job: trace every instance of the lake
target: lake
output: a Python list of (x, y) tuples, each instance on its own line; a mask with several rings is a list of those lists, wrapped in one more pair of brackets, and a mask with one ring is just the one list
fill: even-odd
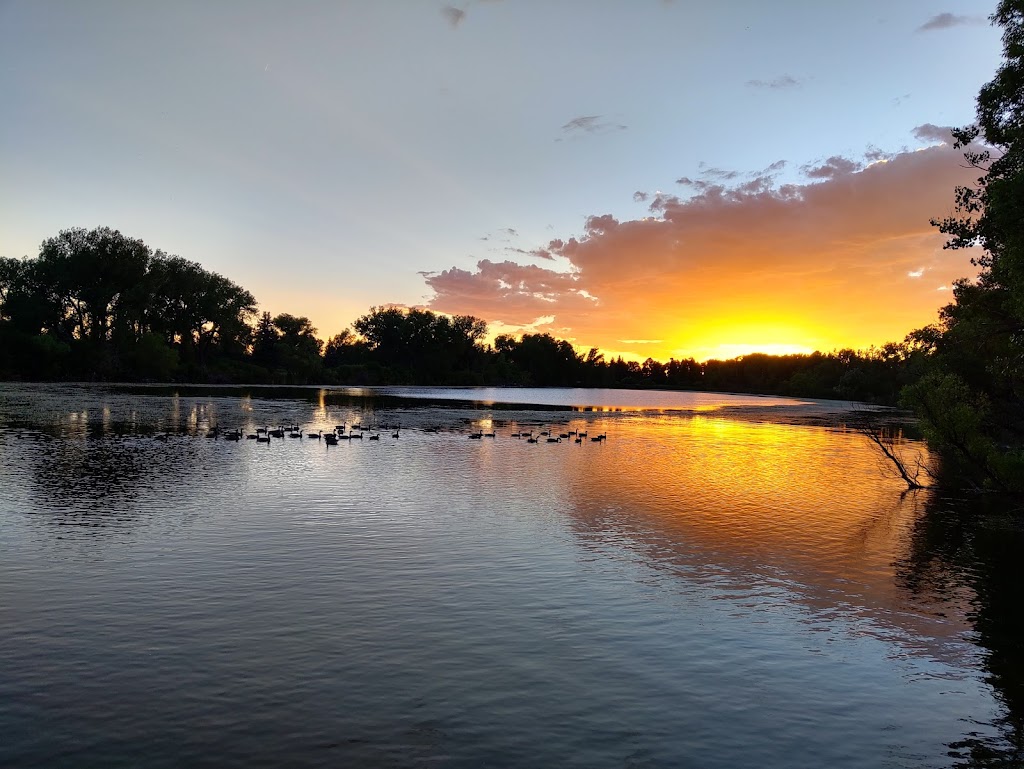
[[(443, 388), (231, 388), (0, 384), (0, 765), (14, 767), (865, 767), (1019, 766), (1024, 759), (1023, 525), (1004, 501), (951, 499), (929, 492), (906, 493), (851, 423), (899, 417), (857, 404), (701, 393)], [(227, 441), (210, 431), (293, 424), (305, 434), (362, 423), (364, 437), (330, 446), (311, 438)], [(569, 435), (532, 444), (513, 433)], [(926, 448), (908, 439), (907, 456)]]

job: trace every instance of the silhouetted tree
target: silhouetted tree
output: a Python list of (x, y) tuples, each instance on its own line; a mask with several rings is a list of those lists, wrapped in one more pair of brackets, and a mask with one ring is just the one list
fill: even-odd
[(548, 334), (525, 334), (517, 341), (510, 335), (500, 335), (495, 340), (495, 348), (509, 360), (523, 371), (529, 383), (540, 386), (579, 385), (583, 371), (584, 361), (569, 342), (557, 339)]
[(399, 380), (429, 384), (464, 380), (472, 370), (483, 362), (483, 350), (479, 343), (487, 333), (486, 322), (471, 316), (446, 316), (414, 308), (405, 310), (397, 307), (373, 307), (369, 313), (357, 319), (352, 326), (362, 336), (373, 355), (381, 364), (391, 367)]
[(308, 318), (282, 313), (273, 318), (273, 324), (280, 334), (275, 346), (278, 364), (290, 372), (298, 373), (303, 379), (308, 379), (320, 372), (322, 368), (321, 351), (323, 343), (316, 336), (316, 330)]
[(941, 310), (938, 331), (933, 340), (932, 370), (904, 391), (904, 402), (918, 412), (931, 445), (943, 454), (965, 484), (1024, 491), (1024, 0), (1002, 0), (991, 20), (1003, 27), (1003, 63), (992, 80), (981, 88), (977, 104), (977, 124), (953, 131), (956, 146), (963, 149), (966, 161), (981, 173), (974, 185), (955, 188), (956, 215), (932, 222), (949, 237), (946, 248), (980, 247), (982, 254), (971, 261), (981, 269), (976, 281), (961, 279), (954, 284), (953, 302)]
[(144, 280), (150, 263), (151, 251), (142, 241), (122, 235), (119, 231), (104, 227), (91, 230), (77, 228), (65, 230), (43, 242), (34, 267), (42, 281), (51, 289), (52, 295), (60, 304), (63, 318), (72, 320), (73, 336), (98, 343), (108, 338), (114, 317), (129, 291)]
[(153, 260), (148, 282), (150, 294), (149, 306), (145, 315), (148, 328), (160, 335), (169, 343), (180, 345), (185, 360), (206, 364), (211, 349), (217, 346), (224, 355), (240, 356), (249, 347), (251, 331), (247, 321), (256, 313), (256, 302), (251, 293), (221, 275), (205, 270), (200, 264), (175, 256), (168, 256), (159, 252)]

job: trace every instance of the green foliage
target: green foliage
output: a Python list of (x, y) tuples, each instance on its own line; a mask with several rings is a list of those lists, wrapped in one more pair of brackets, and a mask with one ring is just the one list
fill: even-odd
[(542, 386), (567, 385), (580, 385), (584, 362), (569, 342), (556, 339), (548, 334), (524, 334), (518, 342), (508, 335), (502, 335), (496, 338), (494, 347), (523, 373), (527, 384)]
[(971, 261), (980, 268), (976, 281), (963, 279), (954, 284), (954, 301), (941, 311), (939, 326), (911, 334), (929, 350), (928, 374), (904, 391), (903, 401), (918, 413), (929, 441), (943, 454), (957, 484), (1024, 491), (1024, 469), (1021, 458), (1024, 447), (1024, 1), (1002, 0), (992, 19), (1003, 27), (1004, 61), (993, 79), (978, 94), (977, 124), (953, 132), (958, 147), (963, 148), (966, 161), (981, 173), (974, 185), (955, 189), (956, 215), (932, 222), (949, 237), (947, 249), (974, 248), (980, 251)]
[(129, 348), (125, 355), (125, 364), (131, 378), (139, 378), (152, 381), (165, 382), (173, 380), (179, 365), (179, 357), (177, 351), (159, 335), (151, 333), (146, 333), (137, 342)]
[(293, 378), (299, 381), (316, 381), (322, 370), (321, 350), (323, 343), (316, 336), (316, 330), (308, 318), (282, 313), (273, 318), (272, 323), (278, 335), (273, 347), (272, 361), (275, 365), (289, 374), (289, 379)]
[(324, 363), (327, 368), (338, 369), (342, 367), (357, 366), (369, 360), (369, 343), (359, 339), (350, 329), (345, 329), (329, 340), (324, 347)]
[[(456, 378), (483, 365), (483, 350), (479, 343), (487, 333), (486, 322), (471, 316), (444, 316), (425, 310), (390, 307), (375, 307), (354, 322), (353, 327), (363, 338), (367, 351), (383, 365), (389, 367), (398, 381), (404, 383), (431, 384), (451, 383)], [(335, 354), (343, 348), (335, 347)]]
[(150, 249), (140, 240), (130, 238), (111, 228), (101, 227), (90, 231), (80, 228), (65, 230), (41, 243), (39, 256), (33, 265), (38, 284), (47, 287), (44, 293), (59, 310), (60, 317), (52, 320), (64, 333), (76, 338), (87, 338), (97, 342), (108, 339), (113, 331), (115, 317), (128, 321), (139, 319), (143, 309), (139, 292), (132, 290), (144, 282), (151, 259)]
[[(108, 379), (113, 378), (170, 378), (179, 371), (179, 357), (189, 373), (201, 373), (211, 359), (245, 355), (252, 331), (247, 322), (255, 310), (255, 300), (250, 293), (226, 278), (189, 261), (150, 250), (141, 240), (128, 237), (113, 229), (102, 227), (91, 230), (69, 229), (43, 241), (37, 259), (0, 259), (0, 330), (7, 341), (7, 355), (0, 358), (1, 371), (11, 375), (44, 378)], [(47, 340), (41, 348), (29, 342), (37, 337)], [(52, 342), (61, 344), (59, 355)]]
[(984, 396), (974, 391), (957, 375), (935, 371), (926, 375), (919, 381), (906, 387), (903, 392), (904, 403), (914, 408), (921, 417), (923, 433), (931, 446), (942, 454), (955, 467), (945, 469), (954, 471), (958, 477), (992, 479), (990, 459), (995, 447), (986, 436), (985, 423), (990, 417), (990, 406)]
[(252, 331), (247, 322), (256, 312), (256, 302), (252, 294), (221, 275), (207, 271), (200, 265), (182, 258), (156, 252), (144, 290), (147, 296), (146, 326), (164, 337), (169, 343), (178, 344), (186, 361), (206, 362), (212, 348), (218, 347), (230, 354), (239, 355), (248, 345)]

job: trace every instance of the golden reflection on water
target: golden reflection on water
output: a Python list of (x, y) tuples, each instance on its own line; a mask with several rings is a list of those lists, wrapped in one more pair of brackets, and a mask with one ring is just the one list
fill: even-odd
[(606, 548), (609, 542), (628, 542), (645, 561), (665, 570), (728, 584), (729, 589), (755, 591), (770, 580), (794, 590), (822, 618), (857, 615), (917, 637), (950, 638), (967, 629), (967, 597), (950, 596), (945, 617), (915, 610), (911, 598), (895, 584), (893, 563), (907, 554), (912, 527), (920, 515), (928, 493), (904, 494), (901, 483), (880, 466), (874, 449), (861, 435), (840, 429), (753, 422), (704, 416), (647, 416), (608, 423), (609, 443), (583, 446), (588, 465), (585, 491), (572, 496), (573, 529), (589, 547)]
[(325, 389), (320, 389), (317, 393), (317, 400), (316, 407), (314, 410), (314, 417), (317, 422), (328, 422), (328, 406), (327, 399), (328, 391)]

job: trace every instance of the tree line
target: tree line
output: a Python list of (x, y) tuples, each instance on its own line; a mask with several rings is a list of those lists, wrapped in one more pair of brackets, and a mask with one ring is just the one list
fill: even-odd
[(697, 362), (693, 359), (638, 362), (607, 358), (594, 347), (583, 355), (569, 342), (546, 334), (500, 335), (487, 344), (487, 322), (468, 315), (449, 316), (421, 309), (374, 307), (324, 344), (308, 317), (260, 312), (252, 294), (229, 279), (188, 260), (150, 249), (144, 242), (106, 227), (90, 230), (69, 228), (43, 242), (35, 259), (0, 258), (0, 375), (9, 379), (95, 381), (181, 381), (219, 383), (488, 385), (665, 388), (750, 392), (894, 403), (922, 356), (921, 347), (902, 343), (864, 352), (848, 351), (787, 356), (749, 355), (726, 361)]

